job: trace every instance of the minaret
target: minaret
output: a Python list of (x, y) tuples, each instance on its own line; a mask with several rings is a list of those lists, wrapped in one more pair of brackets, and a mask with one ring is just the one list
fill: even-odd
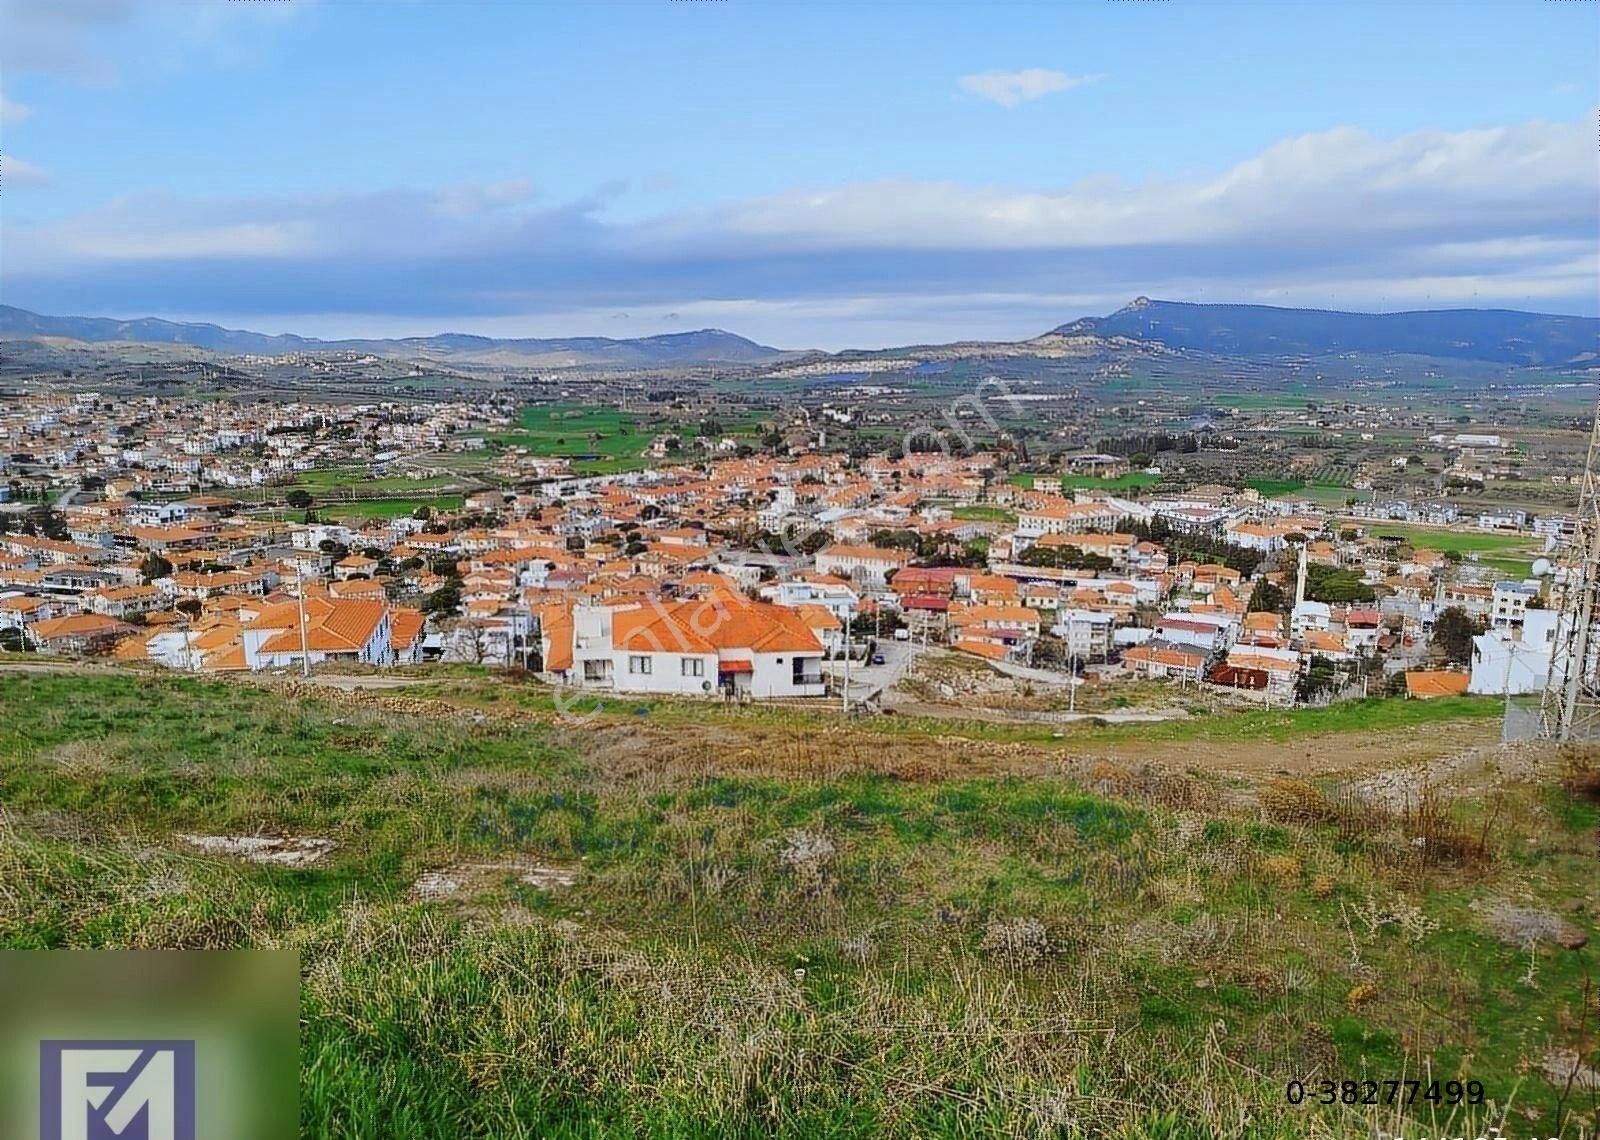
[(1307, 543), (1299, 543), (1298, 548), (1298, 564), (1295, 595), (1295, 603), (1298, 607), (1305, 599), (1307, 579)]

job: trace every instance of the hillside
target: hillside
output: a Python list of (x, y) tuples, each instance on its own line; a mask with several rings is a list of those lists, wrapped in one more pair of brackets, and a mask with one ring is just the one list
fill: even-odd
[(754, 363), (780, 357), (782, 352), (721, 330), (710, 329), (632, 339), (593, 337), (551, 339), (529, 338), (504, 339), (451, 333), (415, 338), (322, 340), (289, 334), (272, 335), (202, 323), (182, 323), (153, 318), (122, 321), (107, 318), (41, 315), (10, 306), (0, 306), (0, 339), (60, 339), (88, 343), (126, 343), (184, 345), (227, 354), (276, 355), (303, 352), (352, 351), (386, 356), (450, 358), (510, 362), (535, 366), (607, 365), (641, 367), (710, 363)]
[(1153, 300), (1141, 297), (1107, 317), (1082, 319), (1051, 329), (1046, 338), (1076, 337), (1121, 338), (1177, 349), (1244, 357), (1295, 355), (1318, 356), (1344, 353), (1403, 354), (1528, 366), (1563, 366), (1593, 363), (1600, 352), (1600, 319), (1502, 310), (1467, 309), (1368, 314), (1252, 305), (1202, 304)]
[[(401, 696), (127, 674), (8, 673), (1, 688), (0, 844), (0, 948), (295, 946), (303, 955), (302, 1126), (306, 1136), (812, 1138), (1094, 1136), (1282, 1140), (1388, 1134), (1592, 1136), (1596, 1094), (1563, 1078), (1596, 1065), (1592, 993), (1597, 804), (1498, 739), (1498, 701), (1394, 702), (1198, 716), (1164, 729), (1082, 726), (1017, 741), (899, 716), (853, 726), (810, 712), (628, 702), (577, 726), (556, 724), (548, 689), (487, 679), (437, 680)], [(1288, 1081), (1427, 1079), (1481, 1082), (1485, 1104), (1375, 1107), (1287, 1103)], [(1409, 801), (1398, 770), (1351, 783), (1360, 756), (1438, 765), (1430, 793)], [(286, 858), (229, 855), (237, 836), (279, 838)], [(1289, 781), (1271, 775), (1301, 755), (1345, 774)], [(1266, 766), (1254, 775), (1235, 764), (1255, 747)]]

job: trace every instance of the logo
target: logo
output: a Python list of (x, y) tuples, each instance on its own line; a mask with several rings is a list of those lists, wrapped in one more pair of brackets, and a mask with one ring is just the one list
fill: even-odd
[(41, 1140), (195, 1140), (195, 1042), (174, 1040), (90, 1041), (58, 1040), (41, 1042)]

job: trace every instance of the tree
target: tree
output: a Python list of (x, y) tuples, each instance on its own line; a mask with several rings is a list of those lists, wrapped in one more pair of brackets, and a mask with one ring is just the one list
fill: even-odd
[(288, 492), (285, 499), (286, 504), (293, 509), (302, 510), (310, 508), (313, 502), (313, 497), (310, 492), (300, 488), (296, 488)]
[(1460, 607), (1452, 606), (1441, 612), (1435, 620), (1431, 643), (1435, 650), (1441, 654), (1447, 663), (1465, 665), (1471, 660), (1474, 637), (1483, 632), (1483, 624)]
[(1326, 694), (1330, 694), (1338, 690), (1343, 684), (1343, 678), (1336, 664), (1327, 657), (1320, 655), (1313, 655), (1307, 669), (1299, 678), (1296, 685), (1296, 699), (1301, 702), (1311, 701)]
[(140, 570), (143, 581), (147, 584), (157, 579), (169, 577), (173, 573), (174, 567), (172, 562), (158, 554), (149, 553), (140, 565)]
[(1306, 595), (1308, 599), (1331, 604), (1348, 604), (1352, 602), (1372, 602), (1376, 596), (1374, 588), (1363, 582), (1356, 571), (1317, 564), (1307, 566), (1307, 582)]
[(24, 513), (23, 533), (36, 534), (57, 541), (66, 541), (70, 536), (64, 516), (59, 512), (45, 505), (31, 507)]
[(11, 652), (30, 652), (34, 647), (22, 629), (11, 627), (0, 628), (0, 651)]
[(1273, 582), (1263, 578), (1256, 582), (1250, 596), (1247, 608), (1253, 612), (1267, 612), (1280, 613), (1284, 611), (1288, 599), (1287, 592)]
[(420, 607), (424, 613), (434, 617), (447, 617), (459, 614), (461, 607), (461, 588), (458, 582), (450, 581), (431, 592), (424, 598)]

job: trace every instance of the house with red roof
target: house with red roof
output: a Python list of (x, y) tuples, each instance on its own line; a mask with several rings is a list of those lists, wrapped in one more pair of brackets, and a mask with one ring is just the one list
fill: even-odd
[(612, 607), (581, 604), (564, 613), (559, 605), (540, 610), (541, 652), (545, 672), (558, 682), (620, 692), (744, 696), (756, 698), (825, 696), (826, 689), (821, 665), (826, 650), (816, 627), (824, 614), (750, 600), (732, 591), (718, 590), (693, 600), (633, 603)]

